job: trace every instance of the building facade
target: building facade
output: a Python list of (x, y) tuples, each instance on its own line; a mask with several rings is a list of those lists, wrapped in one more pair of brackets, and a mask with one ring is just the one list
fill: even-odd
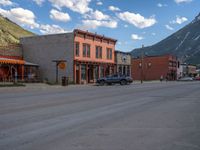
[(131, 76), (131, 54), (126, 52), (116, 51), (115, 52), (115, 57), (116, 69), (116, 73), (121, 75), (130, 76)]
[(177, 72), (178, 62), (177, 58), (171, 55), (165, 55), (161, 56), (146, 56), (143, 58), (132, 58), (132, 78), (135, 80), (158, 80), (162, 78), (164, 79), (171, 80), (176, 80), (177, 78)]
[(37, 76), (38, 65), (28, 62), (23, 59), (22, 49), (22, 45), (18, 44), (8, 44), (10, 45), (0, 46), (0, 82), (11, 82), (19, 80), (22, 81), (28, 81), (29, 79), (34, 80), (38, 77)]
[(56, 82), (56, 64), (53, 60), (61, 60), (66, 61), (66, 69), (58, 69), (58, 81), (61, 82), (62, 76), (67, 76), (71, 82), (78, 84), (87, 83), (93, 83), (97, 79), (114, 73), (114, 69), (115, 61), (114, 57), (115, 47), (117, 40), (86, 31), (76, 29), (70, 33), (59, 34), (49, 35), (37, 36), (22, 38), (20, 41), (22, 45), (23, 49), (24, 58), (27, 60), (37, 64), (40, 66), (40, 76), (42, 80), (47, 80), (50, 82)]
[(181, 64), (181, 65), (183, 69), (183, 77), (186, 77), (184, 76), (188, 77), (187, 76), (192, 77), (193, 77), (197, 76), (198, 72), (197, 71), (197, 67), (195, 65), (185, 64)]

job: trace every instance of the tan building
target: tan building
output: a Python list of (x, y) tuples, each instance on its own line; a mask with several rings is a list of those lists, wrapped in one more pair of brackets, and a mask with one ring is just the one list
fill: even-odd
[(115, 51), (115, 56), (116, 70), (117, 74), (129, 76), (131, 76), (131, 54), (127, 52)]

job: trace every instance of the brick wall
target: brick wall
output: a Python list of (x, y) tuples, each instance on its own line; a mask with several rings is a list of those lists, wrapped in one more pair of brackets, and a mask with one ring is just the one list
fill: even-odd
[[(165, 78), (166, 78), (168, 74), (172, 71), (176, 73), (177, 71), (177, 67), (175, 66), (171, 66), (170, 62), (172, 62), (176, 63), (176, 58), (169, 55), (165, 55), (165, 56), (145, 57), (144, 56), (143, 62), (143, 66), (141, 66), (141, 60), (140, 58), (134, 59), (132, 59), (132, 76), (134, 80), (141, 80), (141, 76), (143, 76), (143, 79), (146, 80), (159, 80), (162, 75), (164, 79)], [(142, 70), (140, 69), (143, 68)], [(142, 72), (144, 73), (141, 73)]]

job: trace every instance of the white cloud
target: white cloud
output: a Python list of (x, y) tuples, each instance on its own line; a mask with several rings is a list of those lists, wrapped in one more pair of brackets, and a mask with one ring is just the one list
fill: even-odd
[(45, 0), (33, 0), (37, 5), (41, 6), (44, 1), (45, 3)]
[(136, 34), (132, 34), (131, 36), (132, 40), (140, 40), (145, 39), (143, 37)]
[(0, 5), (5, 6), (11, 6), (15, 4), (11, 1), (9, 0), (0, 0)]
[(176, 0), (174, 1), (178, 4), (183, 3), (188, 3), (194, 1), (192, 0)]
[(42, 24), (41, 26), (40, 24), (40, 32), (44, 34), (50, 34), (61, 33), (65, 33), (68, 32), (59, 26), (57, 25), (53, 25), (45, 24), (47, 25)]
[(84, 20), (82, 21), (83, 25), (82, 28), (87, 29), (95, 29), (99, 27), (105, 27), (112, 28), (116, 28), (118, 23), (114, 20), (105, 20), (107, 21), (103, 20), (99, 21), (101, 20)]
[(64, 22), (70, 21), (71, 19), (68, 13), (64, 13), (56, 10), (54, 9), (53, 8), (50, 12), (50, 17), (51, 19), (59, 21)]
[(81, 14), (84, 14), (92, 10), (93, 9), (89, 8), (89, 2), (90, 4), (91, 0), (49, 0), (52, 4), (55, 7), (59, 9), (61, 9), (63, 7), (69, 8), (71, 10), (75, 12), (77, 12)]
[(158, 2), (157, 7), (161, 7), (159, 8), (163, 7), (167, 7), (167, 4), (163, 4), (159, 3)]
[(126, 28), (128, 28), (128, 25), (126, 24), (123, 26)]
[(174, 29), (174, 28), (168, 25), (165, 25), (165, 27), (169, 30), (173, 31)]
[(104, 4), (100, 1), (99, 1), (95, 4), (99, 5), (103, 5)]
[(84, 15), (84, 18), (92, 19), (99, 20), (107, 20), (111, 17), (109, 16), (104, 14), (100, 11), (98, 10), (94, 10), (96, 11), (92, 11), (88, 14)]
[(142, 28), (140, 29), (152, 26), (157, 22), (155, 18), (153, 16), (149, 18), (145, 18), (139, 14), (137, 14), (129, 12), (122, 12), (124, 13), (119, 13), (118, 16), (120, 19), (133, 25), (138, 28)]
[(114, 11), (119, 11), (121, 10), (117, 7), (113, 6), (109, 6), (109, 10)]
[(26, 26), (32, 29), (34, 28), (38, 28), (39, 26), (40, 25), (36, 23), (35, 18), (36, 18), (33, 12), (29, 10), (21, 8), (14, 8), (9, 10), (5, 10), (0, 8), (0, 14), (4, 15), (3, 16), (8, 18), (14, 22), (22, 26)]
[(176, 20), (171, 21), (170, 23), (173, 24), (181, 24), (189, 20), (185, 17), (176, 16)]
[(98, 10), (94, 10), (96, 11), (90, 11), (90, 13), (84, 15), (85, 20), (82, 20), (83, 25), (82, 26), (81, 28), (86, 29), (95, 29), (99, 27), (105, 27), (112, 28), (116, 28), (118, 23), (108, 15), (104, 14), (100, 11)]

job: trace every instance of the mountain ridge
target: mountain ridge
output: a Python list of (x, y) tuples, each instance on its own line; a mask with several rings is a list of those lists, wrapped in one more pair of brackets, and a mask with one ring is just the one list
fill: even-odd
[(28, 36), (32, 36), (35, 35), (35, 34), (31, 32), (24, 29), (20, 26), (15, 23), (7, 18), (3, 17), (0, 13), (0, 46), (4, 46), (6, 45), (19, 43), (19, 39), (22, 37)]
[(200, 13), (199, 13), (192, 22), (191, 22), (184, 27), (172, 34), (166, 38), (155, 44), (154, 45), (142, 48), (138, 48), (131, 51), (131, 53), (133, 57), (137, 57), (140, 56), (142, 50), (146, 55), (152, 56), (153, 55), (158, 55), (171, 54), (176, 56), (183, 62), (194, 64), (200, 64)]

